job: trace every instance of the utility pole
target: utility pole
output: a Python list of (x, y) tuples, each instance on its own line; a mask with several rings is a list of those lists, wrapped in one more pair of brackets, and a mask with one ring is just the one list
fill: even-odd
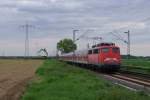
[[(76, 39), (76, 32), (80, 30), (73, 30), (73, 43), (75, 43)], [(73, 55), (75, 55), (75, 51), (73, 51)]]
[(127, 55), (129, 59), (130, 53), (130, 31), (129, 30), (126, 32), (123, 33), (127, 33), (128, 40), (127, 43)]
[(27, 21), (25, 25), (22, 25), (22, 26), (25, 30), (25, 35), (26, 33), (25, 40), (25, 55), (24, 53), (25, 57), (28, 57), (29, 55), (29, 29), (33, 27), (33, 25), (29, 25)]
[(76, 40), (76, 32), (80, 30), (73, 30), (73, 42), (77, 41)]
[(121, 37), (117, 35), (112, 32), (110, 32), (113, 36), (118, 37), (116, 38), (122, 41), (127, 44), (127, 58), (129, 58), (130, 54), (130, 31), (128, 30), (127, 32), (123, 32), (127, 34), (127, 40), (126, 40)]

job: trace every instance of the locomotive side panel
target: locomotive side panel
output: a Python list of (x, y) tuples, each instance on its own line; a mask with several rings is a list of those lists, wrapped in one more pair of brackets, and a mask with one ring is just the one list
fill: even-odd
[(93, 51), (91, 52), (93, 53), (88, 54), (88, 60), (90, 64), (99, 64), (100, 63), (100, 59), (99, 48), (95, 48), (97, 49), (93, 49), (90, 51), (89, 52)]

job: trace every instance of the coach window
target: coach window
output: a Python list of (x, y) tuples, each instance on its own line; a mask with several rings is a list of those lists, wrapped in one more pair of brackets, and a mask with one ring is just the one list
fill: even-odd
[(92, 54), (92, 50), (90, 50), (89, 49), (88, 54)]
[(109, 52), (109, 48), (102, 48), (102, 52), (104, 53), (108, 53)]
[(99, 50), (98, 49), (94, 49), (93, 53), (96, 54), (100, 53), (99, 52)]

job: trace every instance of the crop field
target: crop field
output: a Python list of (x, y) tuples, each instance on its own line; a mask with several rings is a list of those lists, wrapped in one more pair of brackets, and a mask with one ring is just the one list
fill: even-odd
[(150, 96), (144, 92), (138, 92), (132, 91), (120, 86), (113, 84), (109, 81), (105, 80), (98, 74), (92, 72), (88, 70), (69, 65), (63, 62), (60, 62), (56, 60), (46, 60), (42, 66), (36, 72), (36, 73), (40, 78), (40, 80), (35, 81), (31, 84), (30, 84), (25, 93), (22, 97), (22, 100), (150, 100)]
[(150, 74), (150, 60), (146, 59), (123, 59), (122, 61), (122, 65), (126, 68), (130, 70), (134, 70), (139, 71), (141, 72)]
[(142, 59), (123, 59), (122, 63), (124, 64), (122, 65), (125, 65), (133, 67), (137, 67), (145, 69), (149, 69), (150, 67), (150, 60)]
[(2, 60), (1, 58), (0, 63), (0, 100), (18, 100), (18, 99), (24, 90), (26, 85), (28, 81), (34, 77), (35, 73), (35, 72), (41, 65), (43, 61), (41, 60)]

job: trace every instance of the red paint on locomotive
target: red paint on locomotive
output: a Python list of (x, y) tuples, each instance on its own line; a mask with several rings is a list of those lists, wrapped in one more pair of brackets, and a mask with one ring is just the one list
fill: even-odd
[(106, 65), (120, 65), (121, 56), (120, 55), (120, 51), (119, 47), (118, 47), (114, 45), (110, 45), (106, 46), (98, 46), (100, 47), (92, 48), (90, 51), (89, 49), (88, 58), (89, 63), (95, 64)]
[(88, 50), (78, 51), (75, 52), (75, 54), (71, 53), (64, 55), (60, 57), (62, 60), (69, 61), (73, 62), (80, 63), (92, 64), (100, 66), (106, 65), (111, 66), (120, 66), (121, 60), (120, 52), (120, 48), (113, 43), (102, 43), (92, 46), (92, 48)]

